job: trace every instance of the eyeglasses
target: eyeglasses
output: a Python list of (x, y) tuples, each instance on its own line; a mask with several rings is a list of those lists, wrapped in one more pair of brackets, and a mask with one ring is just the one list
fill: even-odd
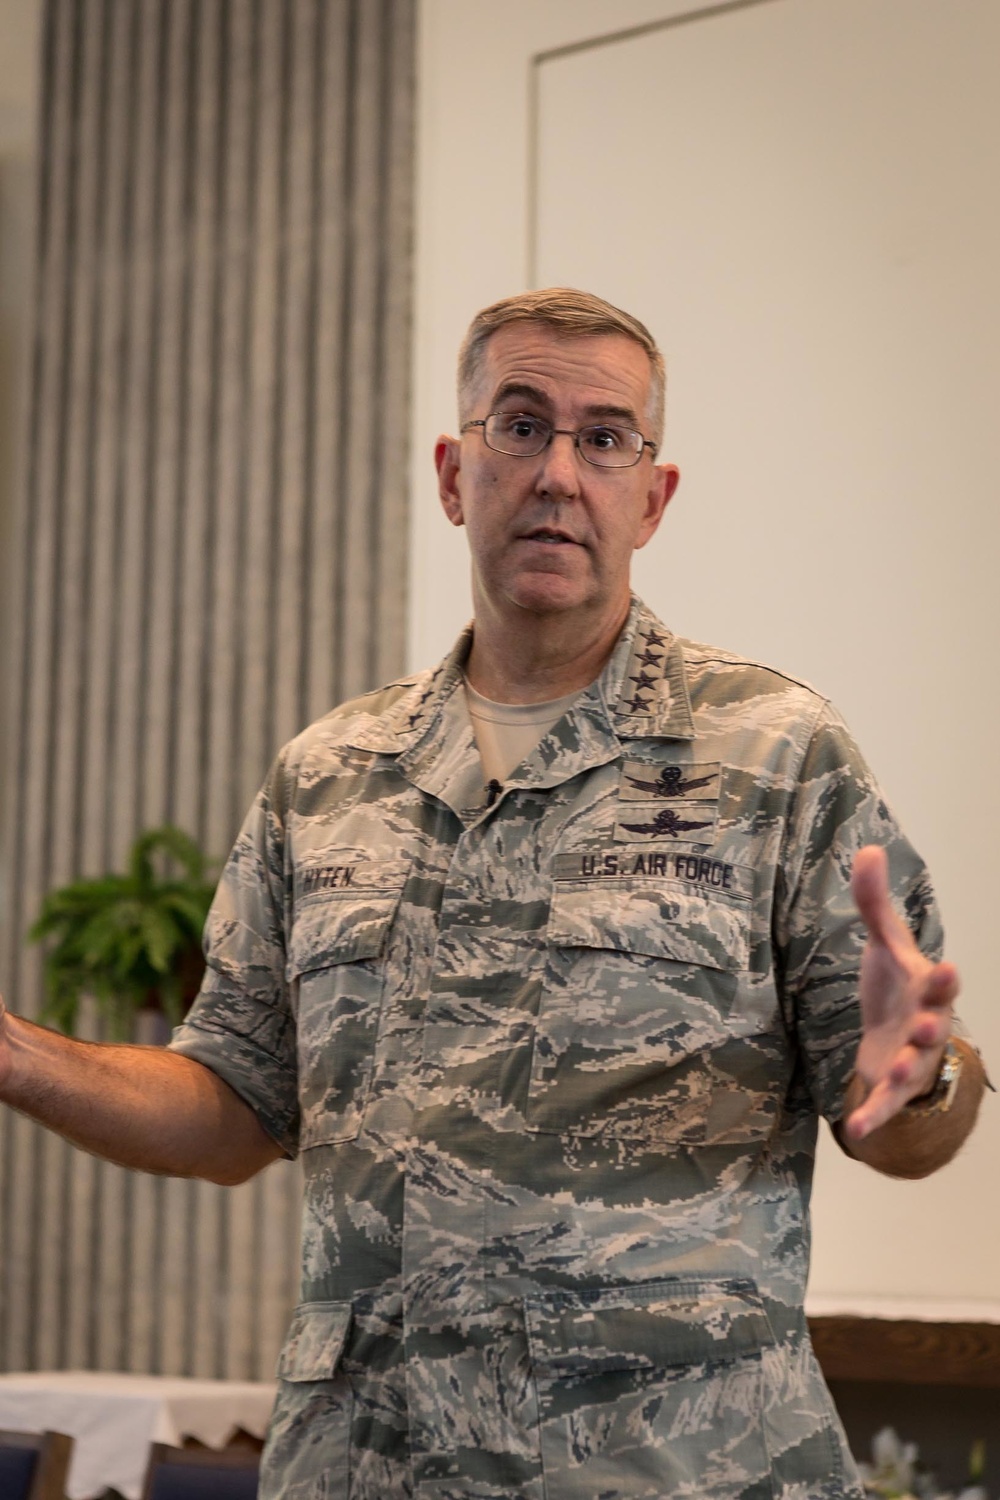
[(636, 430), (605, 423), (586, 426), (578, 430), (558, 429), (545, 419), (524, 413), (493, 412), (485, 418), (466, 421), (459, 430), (463, 432), (476, 427), (481, 428), (485, 444), (494, 451), (512, 456), (532, 457), (542, 453), (556, 434), (571, 436), (578, 451), (587, 463), (604, 468), (621, 468), (634, 466), (640, 461), (644, 448), (649, 447), (655, 457), (656, 445)]

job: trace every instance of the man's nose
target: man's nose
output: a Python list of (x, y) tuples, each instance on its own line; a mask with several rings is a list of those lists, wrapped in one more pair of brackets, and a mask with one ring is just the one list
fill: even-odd
[(580, 488), (580, 456), (577, 450), (575, 436), (570, 433), (557, 432), (553, 434), (541, 457), (542, 461), (536, 487), (539, 493), (551, 498), (565, 499), (576, 497)]

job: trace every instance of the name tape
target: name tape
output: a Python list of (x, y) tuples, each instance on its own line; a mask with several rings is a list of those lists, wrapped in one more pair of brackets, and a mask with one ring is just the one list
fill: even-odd
[(383, 890), (400, 890), (405, 884), (409, 864), (407, 860), (391, 859), (318, 864), (299, 868), (297, 875), (297, 894), (301, 898), (327, 892), (349, 892), (356, 889), (367, 892)]

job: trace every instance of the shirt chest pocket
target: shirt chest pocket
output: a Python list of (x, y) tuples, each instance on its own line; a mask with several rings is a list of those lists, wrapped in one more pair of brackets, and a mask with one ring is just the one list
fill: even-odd
[(287, 975), (297, 1016), (297, 1042), (302, 1148), (350, 1140), (358, 1136), (372, 1083), (385, 994), (385, 970), (390, 931), (399, 907), (405, 878), (405, 864), (387, 860), (378, 866), (378, 882), (346, 889), (322, 891), (303, 900), (297, 910), (289, 941)]
[(727, 1019), (750, 956), (750, 901), (721, 892), (701, 892), (680, 881), (556, 881), (547, 932), (548, 954), (534, 1042), (526, 1114), (527, 1127), (546, 1132), (610, 1136), (663, 1145), (702, 1141), (714, 1082), (708, 1058), (729, 1039)]

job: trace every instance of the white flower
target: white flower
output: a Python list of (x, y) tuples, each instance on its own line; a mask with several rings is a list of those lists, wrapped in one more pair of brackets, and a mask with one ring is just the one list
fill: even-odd
[(874, 1436), (872, 1448), (874, 1464), (870, 1465), (859, 1465), (866, 1488), (876, 1495), (891, 1495), (906, 1500), (912, 1488), (918, 1451), (915, 1443), (902, 1443), (893, 1428), (885, 1427)]

